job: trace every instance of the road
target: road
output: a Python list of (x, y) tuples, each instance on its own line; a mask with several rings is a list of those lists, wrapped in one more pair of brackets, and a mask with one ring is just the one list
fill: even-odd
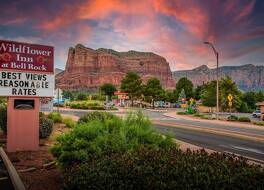
[[(202, 147), (222, 152), (229, 152), (237, 154), (262, 161), (264, 162), (264, 130), (253, 129), (247, 128), (230, 126), (221, 124), (214, 124), (206, 121), (200, 121), (200, 122), (188, 120), (189, 119), (175, 118), (167, 117), (163, 115), (166, 112), (160, 112), (149, 110), (143, 110), (143, 113), (153, 120), (154, 126), (156, 128), (163, 133), (169, 132), (173, 134), (176, 139), (183, 141)], [(87, 111), (71, 110), (61, 110), (60, 113), (75, 115), (79, 117), (85, 114)], [(116, 114), (121, 116), (132, 110), (127, 111), (119, 111), (113, 112)]]

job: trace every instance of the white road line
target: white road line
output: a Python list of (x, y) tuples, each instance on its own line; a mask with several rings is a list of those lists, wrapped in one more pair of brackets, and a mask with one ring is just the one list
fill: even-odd
[(219, 145), (219, 146), (227, 148), (229, 148), (237, 150), (245, 150), (246, 151), (255, 153), (264, 155), (264, 152), (260, 150), (246, 147), (236, 146), (232, 145), (228, 144), (230, 145)]

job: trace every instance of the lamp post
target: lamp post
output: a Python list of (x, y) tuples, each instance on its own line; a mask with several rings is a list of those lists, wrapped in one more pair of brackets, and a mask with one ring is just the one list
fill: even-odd
[(219, 106), (219, 54), (216, 50), (211, 42), (209, 42), (205, 41), (204, 44), (208, 45), (212, 48), (214, 53), (216, 57), (217, 63), (217, 85), (216, 100), (216, 117), (218, 120)]

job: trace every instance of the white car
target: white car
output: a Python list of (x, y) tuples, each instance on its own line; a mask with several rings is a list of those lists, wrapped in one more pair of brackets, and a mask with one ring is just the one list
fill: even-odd
[(256, 110), (252, 113), (252, 117), (257, 118), (259, 118), (261, 114), (261, 111), (258, 109)]

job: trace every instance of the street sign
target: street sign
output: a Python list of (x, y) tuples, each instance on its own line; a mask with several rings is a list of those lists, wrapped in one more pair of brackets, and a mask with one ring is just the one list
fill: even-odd
[(54, 85), (54, 75), (52, 74), (42, 74), (36, 73), (22, 72), (0, 71), (0, 96), (17, 96), (38, 97), (53, 97)]
[(25, 72), (31, 71), (39, 73), (53, 73), (54, 71), (54, 48), (50, 46), (46, 46), (33, 44), (23, 43), (10, 41), (0, 40), (0, 70), (5, 69), (3, 70), (22, 71), (27, 71)]
[(229, 102), (232, 102), (233, 98), (233, 97), (230, 93), (227, 98), (228, 98)]

